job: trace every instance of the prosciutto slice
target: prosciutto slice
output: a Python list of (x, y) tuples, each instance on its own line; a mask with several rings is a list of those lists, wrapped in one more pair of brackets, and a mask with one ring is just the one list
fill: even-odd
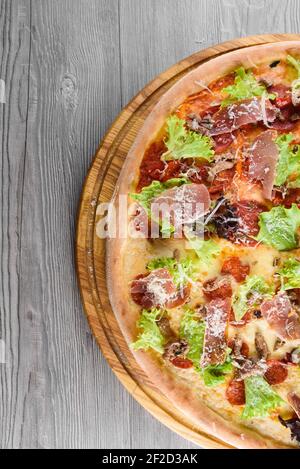
[(289, 298), (286, 293), (279, 293), (271, 299), (263, 302), (261, 306), (261, 311), (262, 315), (266, 320), (271, 328), (275, 331), (280, 338), (284, 340), (295, 340), (300, 338), (300, 323), (298, 314), (292, 310), (292, 305)]
[(153, 200), (151, 207), (152, 218), (157, 220), (163, 218), (168, 219), (173, 226), (177, 227), (186, 224), (195, 222), (207, 212), (210, 206), (210, 195), (205, 185), (192, 183), (169, 189), (163, 192), (163, 193)]
[(260, 134), (255, 140), (250, 150), (249, 167), (249, 177), (253, 180), (258, 180), (262, 182), (263, 188), (263, 194), (265, 198), (270, 200), (272, 197), (272, 193), (275, 177), (275, 169), (279, 154), (277, 146), (273, 139), (273, 132), (269, 130)]
[(277, 112), (276, 108), (270, 103), (270, 101), (263, 98), (254, 98), (233, 104), (217, 112), (213, 117), (213, 122), (211, 127), (208, 131), (209, 136), (214, 136), (232, 132), (245, 125), (262, 121), (274, 122)]
[(131, 294), (132, 298), (136, 303), (145, 308), (158, 307), (162, 307), (171, 308), (179, 306), (185, 302), (189, 294), (189, 286), (182, 286), (181, 288), (177, 289), (174, 283), (171, 275), (167, 269), (162, 268), (152, 271), (150, 274), (142, 275), (133, 280), (131, 284)]
[(231, 307), (231, 299), (229, 298), (221, 299), (223, 298), (218, 298), (211, 301), (206, 307), (206, 316), (205, 318), (206, 324), (203, 353), (201, 359), (201, 367), (205, 367), (209, 365), (216, 365), (224, 363), (226, 356), (227, 345), (226, 338), (226, 329)]

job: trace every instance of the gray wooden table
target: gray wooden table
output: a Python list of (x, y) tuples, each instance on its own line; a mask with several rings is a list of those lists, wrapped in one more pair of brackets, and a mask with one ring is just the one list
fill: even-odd
[(0, 368), (0, 448), (193, 448), (193, 445), (170, 431), (145, 412), (121, 386), (104, 360), (91, 334), (82, 310), (74, 267), (74, 238), (76, 211), (83, 182), (94, 153), (103, 134), (124, 105), (151, 79), (172, 64), (198, 50), (234, 37), (272, 32), (299, 32), (300, 1), (296, 0), (0, 0), (0, 101), (4, 101), (3, 93), (5, 84), (5, 103), (0, 103), (0, 171), (1, 177), (0, 202), (0, 347), (3, 363)]

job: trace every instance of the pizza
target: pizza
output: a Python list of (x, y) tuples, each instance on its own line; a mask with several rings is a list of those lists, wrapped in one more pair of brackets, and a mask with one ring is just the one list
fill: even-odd
[[(175, 84), (158, 102), (146, 120), (126, 158), (113, 198), (114, 208), (126, 229), (126, 235), (111, 235), (107, 242), (107, 271), (110, 300), (122, 331), (137, 361), (158, 389), (202, 430), (238, 448), (298, 448), (300, 443), (300, 43), (290, 41), (246, 48), (220, 56), (200, 65)], [(128, 206), (126, 211), (123, 206), (124, 197)]]

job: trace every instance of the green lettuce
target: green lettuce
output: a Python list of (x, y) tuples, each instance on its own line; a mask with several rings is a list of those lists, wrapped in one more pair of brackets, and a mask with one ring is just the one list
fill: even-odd
[(280, 251), (295, 249), (298, 245), (298, 241), (296, 236), (296, 232), (300, 225), (300, 210), (296, 204), (292, 204), (291, 208), (288, 209), (282, 206), (273, 207), (270, 211), (261, 213), (259, 217), (259, 224), (260, 230), (256, 239), (266, 244), (271, 246)]
[(221, 250), (220, 246), (212, 239), (206, 240), (196, 236), (193, 236), (191, 232), (187, 228), (185, 231), (185, 235), (187, 238), (190, 246), (195, 252), (199, 259), (200, 264), (204, 266), (209, 265), (213, 258), (216, 258), (220, 254)]
[(145, 209), (149, 216), (151, 213), (151, 204), (153, 200), (164, 192), (165, 190), (188, 183), (187, 179), (183, 177), (179, 178), (172, 178), (165, 182), (156, 181), (152, 181), (150, 185), (143, 187), (140, 193), (130, 193), (131, 198), (139, 202), (141, 206)]
[(180, 337), (185, 339), (188, 344), (188, 350), (187, 357), (192, 361), (196, 371), (198, 371), (203, 378), (205, 386), (212, 387), (221, 384), (225, 379), (228, 374), (232, 372), (232, 366), (229, 354), (224, 364), (216, 365), (210, 365), (204, 368), (201, 368), (200, 363), (204, 345), (205, 323), (196, 318), (194, 312), (188, 308), (182, 317), (180, 327)]
[[(274, 182), (276, 186), (281, 186), (287, 182), (288, 187), (292, 187), (295, 188), (300, 187), (300, 147), (296, 145), (290, 146), (291, 143), (294, 138), (293, 134), (283, 134), (278, 137), (275, 142), (276, 142), (279, 152), (279, 156), (278, 161), (276, 167), (276, 173), (275, 182)], [(299, 176), (294, 179), (290, 177), (294, 175)]]
[(285, 262), (283, 266), (278, 272), (280, 276), (281, 280), (282, 288), (283, 290), (287, 290), (296, 288), (300, 288), (300, 262), (293, 258), (291, 258), (286, 261)]
[(186, 258), (179, 261), (171, 257), (163, 257), (159, 258), (155, 258), (148, 262), (146, 268), (151, 271), (161, 268), (165, 268), (169, 271), (173, 278), (175, 285), (179, 287), (188, 281), (192, 278), (194, 272), (194, 268), (192, 260), (190, 258)]
[(167, 120), (167, 136), (165, 143), (168, 149), (162, 156), (162, 160), (176, 160), (184, 158), (202, 158), (211, 161), (214, 154), (213, 145), (211, 138), (186, 129), (184, 120), (172, 114)]
[(181, 320), (180, 327), (180, 337), (183, 338), (187, 341), (189, 347), (188, 351), (187, 356), (193, 363), (196, 370), (200, 371), (200, 361), (203, 351), (204, 338), (205, 330), (205, 323), (196, 318), (194, 312), (187, 308)]
[(226, 375), (231, 374), (233, 370), (233, 366), (232, 365), (230, 356), (228, 356), (226, 360), (223, 364), (217, 365), (210, 365), (202, 369), (202, 373), (204, 381), (204, 384), (208, 387), (213, 387), (223, 383), (226, 378)]
[(263, 299), (272, 295), (274, 291), (272, 286), (267, 283), (263, 277), (255, 275), (247, 277), (245, 283), (241, 284), (238, 288), (233, 300), (233, 305), (232, 305), (236, 321), (241, 320), (249, 308), (250, 303), (252, 307), (257, 307), (262, 300)]
[(265, 86), (257, 81), (254, 75), (250, 70), (246, 71), (242, 66), (235, 71), (235, 79), (234, 84), (226, 87), (221, 92), (227, 93), (228, 97), (227, 97), (222, 101), (221, 106), (224, 107), (234, 103), (238, 101), (260, 96), (266, 94), (268, 98), (272, 99), (276, 96), (269, 94), (267, 94)]
[(246, 403), (242, 414), (242, 418), (247, 419), (258, 417), (265, 417), (269, 415), (269, 412), (275, 409), (283, 404), (284, 402), (281, 397), (277, 394), (262, 376), (252, 376), (245, 379), (245, 389)]
[(300, 100), (300, 60), (288, 55), (287, 58), (287, 62), (294, 67), (297, 73), (298, 77), (292, 83), (292, 102), (296, 101), (296, 104), (298, 104)]
[(165, 340), (158, 326), (157, 321), (162, 315), (162, 310), (155, 308), (150, 309), (152, 310), (142, 310), (141, 316), (137, 322), (137, 326), (140, 330), (137, 340), (131, 344), (131, 348), (134, 350), (142, 349), (146, 351), (150, 348), (156, 351), (161, 354), (163, 353)]

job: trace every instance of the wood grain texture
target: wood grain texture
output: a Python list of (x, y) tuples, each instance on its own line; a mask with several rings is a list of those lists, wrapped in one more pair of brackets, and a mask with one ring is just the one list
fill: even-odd
[(0, 320), (0, 337), (6, 343), (6, 364), (0, 365), (0, 447), (99, 448), (162, 448), (188, 448), (194, 446), (168, 430), (150, 416), (131, 398), (111, 372), (98, 349), (83, 315), (74, 270), (73, 248), (76, 212), (82, 183), (100, 139), (120, 110), (148, 81), (172, 64), (198, 50), (219, 42), (243, 35), (299, 31), (299, 0), (35, 0), (0, 0), (0, 78), (6, 80), (6, 104), (0, 104), (1, 159), (0, 224)]

